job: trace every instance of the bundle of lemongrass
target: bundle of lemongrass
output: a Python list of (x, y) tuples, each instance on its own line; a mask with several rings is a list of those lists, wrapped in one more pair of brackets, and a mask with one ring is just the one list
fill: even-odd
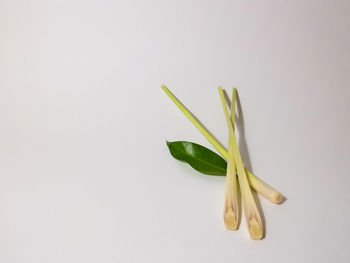
[(234, 88), (232, 94), (232, 98), (229, 114), (222, 87), (218, 88), (221, 102), (229, 132), (228, 147), (228, 151), (214, 138), (171, 92), (164, 84), (161, 88), (192, 123), (207, 139), (226, 161), (217, 158), (221, 158), (211, 151), (200, 145), (189, 142), (175, 142), (171, 143), (167, 142), (170, 152), (176, 159), (187, 162), (196, 170), (206, 174), (224, 175), (224, 170), (226, 173), (226, 179), (225, 196), (223, 216), (224, 216), (224, 223), (227, 229), (234, 230), (238, 229), (239, 216), (239, 209), (237, 193), (239, 186), (242, 197), (245, 216), (250, 237), (255, 240), (263, 239), (264, 230), (260, 214), (251, 191), (252, 188), (267, 199), (274, 203), (281, 203), (283, 196), (277, 191), (256, 177), (249, 171), (244, 166), (238, 146), (235, 134), (235, 121), (236, 89)]

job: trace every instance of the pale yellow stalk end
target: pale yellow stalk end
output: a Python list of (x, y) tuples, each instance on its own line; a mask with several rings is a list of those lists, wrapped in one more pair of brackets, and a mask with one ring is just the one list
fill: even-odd
[[(232, 147), (229, 146), (229, 158), (227, 162), (226, 181), (225, 193), (224, 214), (224, 222), (227, 229), (234, 230), (238, 229), (239, 211), (238, 205), (237, 186), (236, 168), (235, 164), (234, 159), (232, 155)], [(233, 136), (229, 136), (229, 144), (231, 141)]]
[(261, 240), (263, 237), (263, 231), (262, 226), (258, 221), (256, 218), (251, 218), (249, 221), (248, 225), (248, 229), (250, 237), (255, 240)]
[(281, 203), (284, 199), (283, 195), (264, 182), (258, 178), (254, 176), (249, 176), (252, 174), (246, 169), (247, 176), (249, 183), (255, 190), (256, 191), (264, 197), (272, 202), (277, 204)]
[(238, 217), (237, 212), (236, 212), (231, 208), (233, 207), (227, 207), (224, 212), (224, 223), (226, 228), (230, 230), (237, 230), (238, 228)]

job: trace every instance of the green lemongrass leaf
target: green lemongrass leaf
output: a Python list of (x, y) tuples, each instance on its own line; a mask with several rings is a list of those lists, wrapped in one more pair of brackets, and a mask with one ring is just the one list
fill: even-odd
[(187, 163), (193, 168), (201, 173), (209, 175), (217, 175), (226, 176), (226, 168), (227, 164), (225, 160), (220, 156), (214, 152), (207, 148), (198, 144), (192, 142), (184, 141), (180, 141), (168, 142), (167, 140), (167, 145), (172, 156), (176, 159)]

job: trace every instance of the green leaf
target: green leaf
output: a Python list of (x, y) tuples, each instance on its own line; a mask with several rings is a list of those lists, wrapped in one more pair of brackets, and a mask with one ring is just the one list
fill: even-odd
[(198, 144), (192, 142), (184, 141), (180, 141), (168, 142), (167, 140), (167, 145), (169, 149), (171, 154), (175, 159), (188, 163), (191, 167), (200, 172), (204, 174), (213, 175), (226, 175), (226, 168), (227, 164), (225, 160), (220, 156), (214, 152), (207, 148)]

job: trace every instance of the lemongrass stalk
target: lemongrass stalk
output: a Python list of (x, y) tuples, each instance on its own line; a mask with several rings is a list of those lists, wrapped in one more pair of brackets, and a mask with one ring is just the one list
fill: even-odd
[(226, 155), (227, 158), (227, 152), (221, 144), (210, 134), (206, 128), (202, 126), (199, 122), (190, 112), (174, 95), (166, 86), (162, 85), (161, 87), (162, 89), (169, 97), (175, 104), (184, 114), (192, 123), (207, 139), (222, 156)]
[[(162, 89), (174, 103), (184, 114), (192, 123), (213, 146), (219, 153), (224, 159), (228, 160), (228, 153), (226, 149), (209, 133), (189, 111), (172, 93), (166, 86), (162, 85), (161, 87)], [(267, 199), (274, 203), (280, 203), (284, 197), (280, 193), (262, 181), (254, 175), (248, 170), (246, 169), (247, 176), (250, 184), (255, 190)]]
[(238, 179), (243, 199), (243, 205), (245, 213), (246, 220), (249, 232), (251, 238), (255, 240), (261, 239), (263, 236), (263, 227), (261, 218), (250, 188), (245, 171), (243, 163), (238, 147), (233, 128), (232, 121), (229, 115), (225, 101), (223, 91), (220, 86), (218, 89), (227, 124), (229, 129), (229, 133), (232, 138), (232, 144), (229, 148), (228, 155), (229, 153), (229, 158), (233, 158), (236, 163), (237, 169)]
[[(237, 192), (237, 187), (236, 166), (234, 161), (233, 156), (228, 158), (233, 161), (227, 161), (226, 181), (225, 188), (225, 198), (223, 215), (225, 227), (231, 230), (236, 230), (238, 227), (239, 216), (239, 212)], [(230, 147), (229, 148), (229, 157), (230, 155)]]
[(230, 117), (232, 121), (232, 125), (234, 131), (235, 129), (235, 113), (236, 97), (237, 92), (236, 88), (233, 88), (232, 95), (231, 104), (230, 113)]
[[(224, 216), (224, 221), (226, 228), (232, 230), (236, 230), (238, 227), (239, 213), (237, 191), (237, 187), (236, 166), (233, 154), (233, 146), (232, 142), (233, 138), (231, 134), (229, 134), (228, 157), (227, 163), (226, 180), (225, 191)], [(232, 97), (231, 110), (231, 116), (234, 123), (235, 113), (235, 98), (236, 94), (234, 89)]]

